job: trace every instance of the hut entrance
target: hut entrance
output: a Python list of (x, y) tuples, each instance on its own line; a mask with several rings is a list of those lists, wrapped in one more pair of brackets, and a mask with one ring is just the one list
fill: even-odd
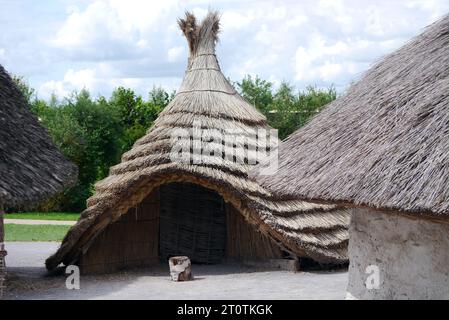
[(186, 255), (195, 263), (213, 264), (222, 262), (225, 258), (227, 237), (226, 222), (226, 213), (224, 200), (219, 194), (209, 189), (190, 183), (172, 183), (160, 186), (160, 235), (159, 233), (160, 257), (163, 259), (167, 259), (172, 256), (179, 255)]
[(227, 262), (239, 262), (266, 261), (272, 259), (280, 259), (284, 256), (278, 245), (247, 222), (241, 213), (230, 203), (225, 204), (224, 200), (218, 193), (195, 184), (187, 183), (169, 183), (153, 190), (141, 203), (132, 207), (116, 221), (108, 225), (103, 232), (98, 235), (87, 251), (80, 257), (79, 265), (83, 274), (110, 272), (128, 268), (154, 266), (162, 259), (165, 265), (168, 258), (177, 255), (187, 255), (194, 263), (213, 264)]

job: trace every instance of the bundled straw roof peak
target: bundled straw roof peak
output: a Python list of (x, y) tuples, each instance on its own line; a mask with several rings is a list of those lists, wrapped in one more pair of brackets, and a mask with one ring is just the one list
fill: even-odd
[(178, 24), (185, 36), (188, 42), (191, 58), (197, 54), (212, 53), (215, 51), (215, 46), (218, 41), (218, 33), (220, 28), (219, 23), (219, 12), (209, 12), (201, 24), (197, 26), (196, 17), (191, 13), (186, 11), (184, 19), (178, 19)]
[(265, 187), (284, 199), (295, 198), (366, 205), (377, 208), (405, 211), (411, 213), (427, 213), (435, 215), (449, 215), (449, 14), (428, 27), (423, 33), (375, 65), (356, 83), (351, 86), (345, 95), (330, 104), (304, 127), (290, 136), (279, 148), (279, 172), (272, 177), (265, 177), (254, 171), (253, 176)]
[(0, 204), (5, 207), (24, 208), (31, 206), (59, 192), (76, 181), (77, 168), (64, 157), (53, 143), (48, 133), (41, 125), (35, 115), (31, 113), (22, 94), (4, 68), (0, 64)]
[[(323, 261), (346, 261), (348, 212), (335, 206), (326, 206), (311, 204), (300, 201), (271, 203), (271, 194), (257, 183), (248, 179), (248, 172), (252, 166), (253, 152), (259, 146), (259, 142), (251, 136), (257, 128), (269, 130), (265, 117), (239, 95), (222, 73), (215, 52), (219, 23), (219, 14), (211, 11), (200, 24), (190, 12), (178, 22), (189, 43), (190, 53), (187, 69), (182, 83), (173, 100), (161, 113), (146, 135), (137, 141), (131, 150), (123, 154), (121, 163), (111, 168), (109, 176), (95, 185), (96, 194), (88, 200), (86, 209), (77, 223), (65, 237), (59, 250), (46, 261), (47, 268), (52, 269), (62, 262), (66, 264), (76, 263), (95, 238), (107, 225), (116, 221), (131, 208), (135, 207), (155, 189), (161, 185), (176, 182), (194, 183), (215, 191), (242, 213), (247, 221), (287, 250)], [(226, 160), (219, 154), (203, 157), (201, 163), (172, 161), (170, 155), (175, 143), (186, 146), (194, 158), (191, 136), (173, 139), (179, 129), (194, 130), (196, 121), (205, 135), (232, 130), (240, 136), (248, 136), (243, 153), (235, 155), (245, 161)], [(271, 136), (270, 145), (277, 146), (277, 139)]]

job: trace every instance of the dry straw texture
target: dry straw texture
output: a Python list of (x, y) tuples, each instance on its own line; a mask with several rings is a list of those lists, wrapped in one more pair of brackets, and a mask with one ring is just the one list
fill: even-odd
[[(94, 239), (108, 225), (137, 205), (153, 190), (163, 184), (174, 182), (185, 182), (194, 183), (216, 191), (242, 213), (247, 221), (287, 250), (298, 255), (311, 257), (324, 262), (341, 262), (347, 260), (346, 250), (348, 237), (347, 228), (349, 221), (349, 212), (334, 206), (324, 206), (298, 201), (274, 202), (270, 200), (271, 194), (258, 184), (249, 180), (247, 175), (251, 166), (246, 161), (254, 156), (250, 149), (254, 149), (258, 144), (256, 140), (249, 140), (245, 148), (245, 161), (241, 163), (230, 160), (222, 162), (211, 156), (202, 164), (172, 162), (170, 158), (170, 152), (173, 148), (173, 132), (180, 128), (192, 128), (195, 120), (200, 121), (202, 128), (210, 133), (226, 129), (240, 129), (242, 136), (256, 128), (268, 128), (265, 117), (239, 95), (221, 72), (215, 53), (215, 47), (219, 25), (219, 16), (215, 13), (209, 13), (202, 23), (198, 25), (194, 16), (188, 13), (185, 19), (179, 20), (179, 24), (188, 39), (190, 54), (187, 70), (181, 86), (174, 99), (164, 110), (145, 136), (136, 142), (132, 149), (123, 155), (121, 163), (111, 168), (109, 177), (96, 184), (96, 194), (88, 200), (88, 208), (83, 212), (79, 221), (68, 233), (57, 253), (48, 259), (46, 264), (49, 269), (55, 268), (61, 262), (68, 264), (77, 262), (81, 254), (87, 250)], [(189, 150), (193, 150), (190, 137), (181, 142), (187, 145)], [(272, 145), (278, 141), (271, 141)], [(236, 156), (242, 157), (243, 153)]]
[(5, 208), (9, 207), (22, 208), (32, 205), (60, 191), (65, 187), (75, 182), (76, 178), (77, 168), (66, 159), (52, 142), (46, 130), (39, 124), (38, 120), (29, 110), (25, 100), (20, 91), (2, 66), (0, 66), (0, 202)]
[(77, 168), (65, 159), (52, 142), (47, 132), (39, 123), (37, 118), (31, 113), (22, 94), (4, 68), (0, 64), (0, 300), (3, 293), (6, 268), (4, 258), (6, 254), (3, 243), (4, 239), (3, 210), (8, 207), (25, 208), (33, 205), (46, 198), (51, 196), (60, 191), (65, 187), (75, 182), (76, 178)]
[(419, 212), (437, 215), (449, 215), (449, 15), (430, 26), (419, 36), (372, 67), (360, 81), (351, 86), (346, 94), (332, 103), (304, 127), (293, 134), (279, 148), (280, 168), (276, 176), (264, 177), (255, 171), (251, 173), (265, 187), (284, 199), (311, 199), (338, 202), (348, 202), (380, 208), (405, 211), (411, 213)]

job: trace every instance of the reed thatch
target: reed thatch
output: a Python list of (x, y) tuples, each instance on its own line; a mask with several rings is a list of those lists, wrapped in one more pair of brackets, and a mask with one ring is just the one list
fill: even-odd
[[(349, 215), (347, 211), (335, 206), (319, 205), (298, 201), (286, 201), (274, 202), (270, 201), (271, 194), (257, 184), (248, 179), (247, 174), (252, 165), (246, 164), (252, 155), (249, 150), (256, 147), (257, 141), (249, 141), (245, 148), (245, 155), (237, 154), (236, 157), (245, 157), (246, 161), (242, 163), (230, 160), (222, 162), (211, 156), (202, 164), (172, 162), (170, 158), (170, 152), (173, 148), (173, 132), (180, 128), (191, 128), (195, 121), (200, 121), (202, 128), (210, 132), (228, 129), (240, 129), (243, 135), (257, 127), (268, 128), (265, 117), (239, 95), (221, 72), (215, 53), (219, 21), (218, 13), (209, 13), (201, 24), (197, 24), (194, 16), (188, 12), (185, 19), (179, 20), (179, 24), (188, 40), (190, 51), (187, 70), (181, 86), (173, 100), (163, 111), (144, 137), (137, 141), (131, 150), (123, 155), (121, 163), (111, 168), (109, 176), (95, 185), (96, 194), (87, 201), (88, 208), (83, 212), (79, 221), (70, 229), (58, 251), (46, 261), (47, 268), (53, 269), (62, 262), (66, 264), (77, 263), (81, 255), (87, 251), (93, 240), (104, 228), (141, 202), (153, 190), (160, 185), (177, 182), (184, 182), (197, 184), (217, 192), (244, 215), (245, 219), (284, 248), (298, 255), (311, 257), (319, 261), (332, 262), (347, 261), (347, 248)], [(183, 142), (191, 152), (195, 148), (188, 136)]]
[(44, 199), (53, 195), (76, 181), (77, 168), (66, 159), (52, 142), (50, 137), (44, 128), (39, 124), (38, 120), (30, 111), (22, 94), (4, 68), (0, 64), (0, 299), (3, 291), (6, 268), (4, 258), (6, 254), (4, 247), (3, 209), (8, 207), (23, 208), (33, 205)]
[(53, 143), (47, 132), (40, 124), (38, 120), (30, 111), (22, 94), (4, 68), (0, 65), (0, 202), (5, 207), (23, 208), (32, 205), (61, 191), (65, 187), (76, 181), (77, 168), (64, 157)]
[(333, 102), (305, 126), (290, 136), (279, 148), (279, 169), (277, 175), (264, 177), (256, 170), (250, 174), (259, 182), (282, 199), (300, 199), (351, 203), (379, 208), (404, 211), (412, 214), (421, 213), (440, 215), (449, 215), (449, 20), (449, 14), (426, 29), (423, 33), (375, 65), (356, 83), (351, 86), (345, 95)]

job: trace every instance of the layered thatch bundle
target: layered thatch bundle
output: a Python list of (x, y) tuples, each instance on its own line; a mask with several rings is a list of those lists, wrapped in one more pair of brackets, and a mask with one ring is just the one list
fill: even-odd
[(304, 127), (293, 134), (279, 148), (279, 169), (276, 175), (268, 177), (262, 176), (256, 171), (252, 173), (256, 180), (283, 199), (302, 199), (337, 202), (403, 211), (414, 214), (448, 215), (449, 209), (449, 16), (445, 16), (442, 20), (430, 26), (420, 35), (398, 50), (386, 57), (367, 72), (360, 81), (351, 86), (346, 94), (332, 103)]
[(77, 168), (64, 157), (53, 143), (46, 130), (40, 125), (38, 120), (30, 111), (22, 94), (4, 68), (0, 65), (0, 203), (5, 207), (23, 208), (34, 204), (59, 192), (68, 185), (75, 182), (76, 178)]
[(73, 164), (69, 163), (52, 142), (46, 130), (39, 124), (38, 120), (30, 111), (22, 94), (4, 68), (0, 64), (0, 297), (2, 289), (5, 268), (4, 259), (5, 253), (4, 249), (3, 214), (3, 209), (8, 207), (23, 208), (30, 206), (61, 191), (76, 180), (77, 169)]
[[(110, 224), (116, 221), (130, 209), (136, 206), (155, 189), (162, 185), (176, 182), (193, 183), (214, 191), (239, 210), (246, 220), (272, 239), (286, 250), (298, 255), (311, 257), (319, 261), (334, 262), (346, 261), (348, 213), (334, 206), (312, 204), (298, 201), (272, 202), (270, 193), (256, 183), (249, 180), (247, 174), (255, 157), (254, 153), (259, 143), (252, 135), (255, 129), (261, 128), (268, 129), (265, 117), (239, 95), (221, 72), (215, 53), (215, 46), (218, 38), (219, 18), (216, 13), (209, 13), (201, 24), (197, 24), (195, 17), (187, 12), (185, 19), (179, 20), (179, 24), (188, 41), (190, 52), (187, 70), (181, 86), (173, 100), (165, 109), (144, 137), (137, 141), (131, 150), (123, 155), (121, 163), (111, 168), (109, 176), (95, 185), (96, 194), (88, 200), (88, 207), (82, 214), (80, 219), (65, 237), (59, 250), (46, 261), (47, 268), (53, 269), (62, 262), (66, 264), (77, 263), (83, 253), (87, 251), (95, 238)], [(241, 151), (227, 159), (221, 151), (210, 156), (203, 157), (201, 163), (196, 163), (192, 160), (194, 151), (199, 148), (189, 136), (174, 138), (180, 129), (193, 131), (198, 122), (204, 137), (233, 129), (236, 135), (248, 137)], [(175, 145), (184, 147), (192, 158), (184, 163), (173, 161), (170, 156)], [(215, 147), (233, 148), (220, 142)], [(270, 139), (270, 145), (277, 145), (277, 139)]]

